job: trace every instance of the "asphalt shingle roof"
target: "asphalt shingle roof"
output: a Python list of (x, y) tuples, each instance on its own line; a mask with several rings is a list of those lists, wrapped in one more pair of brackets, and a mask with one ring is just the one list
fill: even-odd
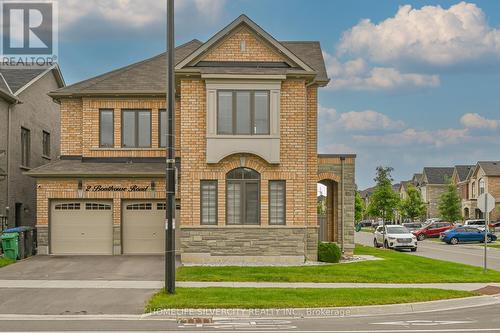
[(127, 163), (83, 162), (79, 159), (73, 160), (60, 160), (60, 159), (26, 172), (27, 175), (34, 177), (69, 177), (73, 176), (92, 177), (138, 177), (147, 176), (149, 177), (165, 175), (165, 163)]
[(424, 169), (423, 173), (426, 177), (428, 184), (445, 184), (447, 179), (451, 179), (454, 169), (453, 167), (424, 167)]
[(458, 177), (458, 181), (465, 181), (471, 169), (474, 168), (474, 165), (456, 165), (455, 168), (457, 172)]
[[(123, 93), (132, 94), (163, 94), (166, 89), (166, 52), (156, 56), (75, 84), (64, 87), (50, 94), (54, 97), (76, 94), (104, 94), (108, 93), (117, 94)], [(317, 72), (316, 81), (326, 82), (328, 78), (322, 53), (320, 43), (316, 41), (288, 41), (280, 43)], [(259, 68), (235, 67), (229, 64), (225, 67), (195, 67), (204, 74), (218, 73), (229, 74), (286, 74), (290, 71), (301, 72), (296, 68)], [(195, 39), (176, 48), (175, 57), (176, 65), (200, 47), (204, 43)]]
[(14, 94), (21, 88), (38, 76), (47, 70), (47, 68), (29, 68), (31, 69), (23, 68), (0, 68), (0, 72), (4, 78), (11, 90)]
[(486, 176), (500, 176), (500, 161), (480, 161), (478, 163), (483, 170), (485, 172)]

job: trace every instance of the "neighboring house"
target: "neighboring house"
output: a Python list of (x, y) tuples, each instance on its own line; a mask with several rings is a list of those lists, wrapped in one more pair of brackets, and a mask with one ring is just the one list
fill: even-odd
[[(176, 247), (183, 263), (298, 263), (317, 259), (318, 230), (317, 209), (317, 182), (327, 186), (327, 216), (324, 240), (338, 242), (346, 254), (352, 254), (354, 246), (354, 171), (355, 155), (317, 154), (317, 90), (329, 82), (319, 42), (279, 42), (243, 14), (204, 43), (194, 40), (175, 48), (176, 66), (176, 147), (179, 181), (176, 210)], [(62, 129), (61, 142), (61, 159), (30, 172), (38, 180), (38, 239), (41, 252), (56, 254), (149, 254), (164, 252), (166, 111), (166, 54), (157, 56), (50, 93), (60, 104)]]
[(60, 135), (59, 114), (59, 107), (46, 93), (65, 86), (59, 67), (55, 66), (50, 68), (25, 68), (17, 67), (0, 68), (0, 216), (8, 218), (2, 218), (0, 223), (8, 220), (8, 227), (22, 226), (34, 226), (36, 214), (36, 184), (34, 179), (22, 173), (47, 163), (59, 155), (59, 139)]
[(472, 218), (476, 208), (475, 201), (469, 200), (469, 176), (474, 168), (474, 165), (458, 165), (454, 167), (453, 174), (451, 180), (456, 185), (459, 195), (461, 199), (462, 207), (462, 216), (466, 219)]
[[(496, 200), (496, 207), (490, 214), (490, 221), (500, 221), (500, 161), (479, 161), (471, 172), (469, 182), (469, 201), (475, 202), (477, 207), (477, 199), (479, 195), (486, 192), (491, 194)], [(484, 218), (484, 214), (477, 208), (474, 208), (474, 218)], [(472, 211), (470, 211), (471, 215)]]
[(440, 197), (446, 190), (447, 185), (453, 175), (454, 169), (453, 167), (424, 167), (422, 174), (422, 177), (419, 183), (419, 187), (422, 198), (427, 208), (427, 218), (436, 218), (440, 217), (439, 208)]
[(368, 206), (370, 202), (370, 198), (373, 193), (375, 189), (375, 187), (371, 187), (366, 189), (365, 190), (359, 191), (360, 195), (363, 200), (365, 204), (365, 207), (369, 207)]

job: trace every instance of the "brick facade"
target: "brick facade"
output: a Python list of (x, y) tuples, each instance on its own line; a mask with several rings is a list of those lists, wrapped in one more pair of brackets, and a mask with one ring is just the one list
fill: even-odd
[[(226, 39), (220, 42), (220, 45), (218, 45), (201, 60), (205, 61), (263, 61), (282, 62), (283, 58), (280, 56), (268, 46), (247, 28), (242, 28), (231, 35)], [(242, 51), (242, 42), (244, 42), (244, 48)]]
[[(316, 201), (318, 181), (327, 180), (336, 183), (331, 204), (335, 206), (329, 220), (330, 240), (344, 244), (346, 254), (351, 254), (354, 246), (354, 155), (341, 161), (339, 156), (318, 158), (317, 141), (318, 84), (312, 83), (310, 76), (273, 79), (279, 86), (279, 163), (270, 163), (262, 158), (243, 150), (235, 152), (216, 163), (207, 163), (207, 86), (201, 75), (187, 76), (179, 75), (176, 79), (176, 154), (181, 160), (179, 195), (180, 205), (180, 229), (176, 230), (179, 237), (182, 260), (186, 263), (233, 263), (237, 261), (298, 264), (305, 260), (317, 260), (318, 228)], [(159, 110), (166, 108), (165, 96), (142, 97), (120, 96), (111, 97), (99, 97), (61, 98), (62, 155), (98, 159), (110, 159), (120, 157), (165, 158), (165, 148), (159, 148)], [(157, 190), (140, 193), (77, 192), (78, 179), (39, 179), (37, 195), (39, 213), (40, 241), (48, 246), (48, 234), (50, 199), (113, 199), (114, 246), (120, 247), (121, 201), (125, 199), (165, 199), (163, 179), (129, 178), (100, 178), (83, 177), (83, 188), (88, 185), (143, 186), (155, 180)], [(238, 167), (250, 168), (260, 173), (260, 225), (227, 225), (226, 220), (226, 173)], [(251, 31), (249, 26), (243, 25), (224, 38), (199, 58), (203, 61), (237, 61), (284, 62), (283, 55), (261, 36)], [(123, 109), (151, 109), (151, 136), (152, 144), (150, 148), (122, 148), (121, 135), (121, 115)], [(285, 225), (278, 226), (269, 225), (269, 180), (284, 180), (286, 184), (286, 207)], [(217, 226), (201, 226), (200, 180), (217, 180)], [(113, 148), (99, 148), (99, 109), (112, 109), (114, 113), (114, 133)], [(344, 184), (340, 187), (342, 166)], [(245, 78), (233, 77), (241, 82)]]

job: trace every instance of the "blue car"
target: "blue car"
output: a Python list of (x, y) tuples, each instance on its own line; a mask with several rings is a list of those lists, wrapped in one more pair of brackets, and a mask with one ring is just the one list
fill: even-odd
[[(448, 230), (445, 232), (441, 233), (440, 237), (441, 241), (454, 245), (464, 242), (484, 242), (485, 235), (485, 231), (477, 228), (472, 227), (468, 227), (457, 227), (453, 229)], [(493, 234), (488, 232), (487, 239), (488, 242), (494, 241), (498, 238)]]

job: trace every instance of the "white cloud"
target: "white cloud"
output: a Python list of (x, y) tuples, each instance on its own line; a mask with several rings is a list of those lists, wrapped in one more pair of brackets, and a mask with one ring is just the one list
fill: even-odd
[(440, 78), (436, 75), (432, 75), (413, 73), (401, 73), (398, 69), (390, 67), (371, 67), (361, 58), (347, 61), (343, 63), (336, 58), (326, 53), (324, 55), (328, 73), (331, 77), (331, 81), (328, 87), (334, 90), (343, 90), (347, 89), (356, 90), (390, 90), (398, 88), (411, 87), (421, 88), (422, 87), (435, 87), (440, 85)]
[(488, 119), (482, 116), (477, 113), (466, 113), (468, 114), (464, 114), (461, 118), (460, 121), (463, 126), (467, 128), (475, 128), (479, 129), (483, 128), (490, 129), (495, 129), (500, 126), (500, 119)]
[(399, 130), (405, 127), (405, 123), (403, 121), (395, 120), (381, 113), (372, 110), (356, 111), (351, 111), (339, 114), (335, 108), (327, 108), (320, 105), (318, 110), (319, 114), (319, 123), (321, 128), (326, 130), (359, 131), (376, 131)]
[(500, 30), (489, 26), (484, 13), (479, 7), (471, 3), (461, 2), (446, 9), (439, 6), (425, 6), (419, 9), (415, 9), (408, 5), (400, 7), (396, 15), (377, 24), (372, 23), (369, 19), (365, 19), (344, 33), (336, 51), (341, 55), (347, 54), (357, 57), (363, 57), (371, 61), (383, 64), (408, 61), (433, 65), (446, 66), (474, 60), (479, 60), (489, 57), (500, 59)]
[[(137, 33), (142, 31), (145, 35), (160, 32), (165, 33), (166, 7), (166, 2), (158, 0), (64, 0), (59, 2), (59, 7), (61, 32), (66, 32), (76, 28), (80, 34), (72, 33), (72, 40), (78, 35), (85, 35), (86, 30), (88, 35), (96, 38), (96, 28), (104, 35), (111, 34), (114, 27), (118, 27), (121, 32), (125, 34), (129, 31), (133, 31)], [(191, 26), (204, 28), (218, 22), (222, 15), (227, 0), (175, 0), (176, 29), (189, 30)], [(146, 29), (153, 26), (155, 29)]]
[(403, 121), (396, 121), (391, 119), (387, 116), (378, 112), (370, 110), (357, 112), (352, 111), (341, 114), (339, 118), (339, 125), (349, 131), (377, 130), (381, 130), (400, 129), (406, 126)]
[(400, 132), (378, 135), (356, 135), (352, 138), (359, 143), (371, 145), (396, 146), (421, 145), (428, 145), (440, 148), (445, 146), (463, 143), (472, 140), (468, 129), (456, 129), (422, 130), (412, 128), (408, 128)]

